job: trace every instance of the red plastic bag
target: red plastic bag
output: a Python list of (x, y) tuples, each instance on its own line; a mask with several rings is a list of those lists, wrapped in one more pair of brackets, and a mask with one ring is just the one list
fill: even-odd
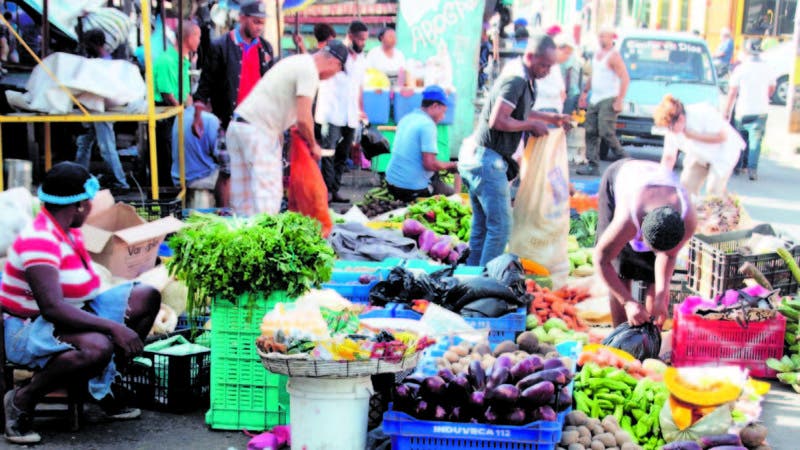
[(288, 185), (288, 207), (290, 211), (294, 211), (319, 220), (322, 225), (322, 236), (327, 237), (331, 231), (333, 225), (328, 206), (328, 192), (317, 162), (313, 159), (308, 145), (299, 133), (296, 128), (292, 128), (291, 134), (290, 175)]

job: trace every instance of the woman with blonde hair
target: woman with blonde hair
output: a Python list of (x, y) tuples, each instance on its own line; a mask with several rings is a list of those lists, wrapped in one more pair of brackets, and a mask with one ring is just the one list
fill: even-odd
[(724, 195), (727, 190), (727, 184), (742, 151), (746, 145), (737, 131), (727, 122), (719, 111), (708, 103), (701, 103), (686, 105), (668, 93), (654, 111), (654, 124), (666, 130), (661, 164), (670, 170), (674, 167), (679, 150), (685, 153), (681, 183), (692, 195), (699, 196), (702, 185), (706, 183), (706, 193), (713, 195)]

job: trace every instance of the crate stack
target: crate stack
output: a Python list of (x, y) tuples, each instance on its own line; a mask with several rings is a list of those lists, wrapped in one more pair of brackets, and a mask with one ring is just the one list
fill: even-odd
[(261, 319), (277, 304), (292, 302), (284, 292), (274, 292), (267, 298), (258, 294), (252, 307), (242, 298), (235, 304), (225, 299), (215, 299), (212, 304), (211, 315), (213, 330), (211, 334), (210, 408), (206, 415), (206, 422), (212, 429), (233, 430), (267, 430), (276, 425), (287, 424), (289, 417), (289, 398), (286, 388), (287, 377), (271, 373), (264, 368), (256, 351), (256, 341), (260, 334)]

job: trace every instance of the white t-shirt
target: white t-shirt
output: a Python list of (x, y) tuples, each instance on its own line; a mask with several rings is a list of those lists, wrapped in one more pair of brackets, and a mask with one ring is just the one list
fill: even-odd
[(255, 126), (261, 127), (273, 133), (280, 134), (297, 122), (297, 97), (306, 97), (313, 98), (316, 94), (320, 81), (318, 72), (312, 56), (308, 54), (293, 55), (281, 60), (262, 77), (242, 103), (236, 108), (234, 112)]
[(554, 64), (551, 68), (549, 74), (543, 78), (537, 79), (535, 83), (536, 89), (536, 99), (533, 109), (539, 111), (546, 109), (554, 109), (560, 114), (563, 109), (563, 104), (562, 95), (565, 91), (565, 85), (563, 76), (559, 64)]
[(671, 153), (680, 150), (686, 153), (686, 156), (702, 163), (708, 163), (711, 170), (722, 176), (729, 174), (738, 162), (740, 153), (747, 146), (740, 135), (723, 117), (718, 110), (708, 103), (685, 104), (686, 118), (686, 128), (696, 133), (705, 134), (714, 134), (724, 129), (726, 137), (725, 142), (714, 144), (701, 142), (690, 139), (683, 133), (675, 133), (667, 131), (664, 144), (664, 153)]
[(383, 50), (382, 46), (378, 46), (370, 51), (367, 56), (367, 64), (369, 68), (375, 69), (391, 77), (397, 76), (400, 69), (404, 67), (405, 63), (405, 58), (402, 52), (396, 48), (393, 51), (393, 56), (389, 57)]
[(738, 88), (738, 97), (736, 102), (735, 111), (737, 118), (739, 118), (750, 115), (764, 115), (768, 114), (769, 108), (769, 88), (775, 85), (775, 78), (772, 76), (773, 70), (766, 62), (762, 61), (746, 60), (742, 64), (735, 68), (731, 76), (729, 86)]
[(354, 56), (351, 52), (345, 66), (347, 72), (339, 72), (333, 77), (320, 83), (319, 91), (316, 103), (315, 120), (318, 124), (329, 124), (337, 126), (354, 128), (358, 127), (360, 107), (359, 97), (365, 76), (367, 65), (366, 59), (362, 54)]

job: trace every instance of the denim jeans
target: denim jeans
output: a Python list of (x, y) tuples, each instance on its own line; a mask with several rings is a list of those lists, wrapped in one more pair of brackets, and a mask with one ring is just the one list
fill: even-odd
[(509, 183), (506, 174), (508, 165), (501, 155), (488, 148), (477, 146), (471, 155), (460, 155), (459, 170), (463, 181), (469, 190), (473, 211), (470, 245), (470, 255), (466, 264), (474, 266), (483, 266), (496, 257), (504, 253), (511, 232), (512, 216)]
[(747, 151), (746, 160), (744, 156), (739, 160), (743, 162), (740, 166), (742, 169), (747, 168), (753, 170), (757, 169), (761, 151), (761, 147), (766, 127), (767, 115), (749, 115), (737, 119), (735, 125), (737, 129), (746, 130), (748, 135), (747, 144)]
[(113, 127), (113, 123), (109, 122), (93, 122), (89, 127), (86, 134), (77, 137), (77, 142), (76, 163), (84, 167), (89, 170), (93, 146), (96, 140), (100, 151), (101, 157), (113, 174), (116, 182), (120, 187), (125, 188), (129, 187), (118, 155)]

